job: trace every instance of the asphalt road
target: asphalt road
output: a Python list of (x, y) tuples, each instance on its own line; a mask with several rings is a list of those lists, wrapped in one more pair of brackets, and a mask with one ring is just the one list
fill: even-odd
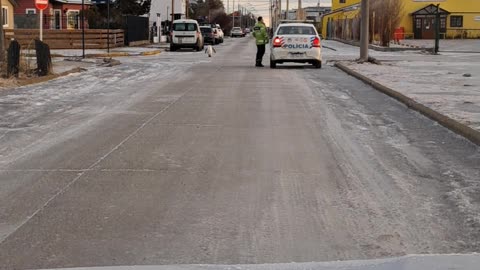
[[(480, 250), (480, 148), (325, 63), (322, 70), (299, 66), (281, 67), (275, 70), (253, 67), (255, 48), (251, 38), (229, 40), (218, 48), (214, 57), (187, 51), (125, 60), (122, 66), (73, 76), (44, 84), (1, 93), (0, 174), (0, 269), (10, 269), (161, 264), (248, 264), (366, 259), (425, 253), (466, 253)], [(326, 60), (333, 60), (343, 52), (325, 50)], [(58, 91), (58, 99), (51, 98), (48, 91)]]

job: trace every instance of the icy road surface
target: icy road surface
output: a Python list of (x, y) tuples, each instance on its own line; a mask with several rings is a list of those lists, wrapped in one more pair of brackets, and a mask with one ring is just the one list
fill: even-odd
[[(160, 264), (231, 264), (278, 263), (369, 259), (423, 253), (468, 253), (480, 250), (480, 148), (327, 64), (320, 70), (298, 66), (260, 69), (253, 67), (255, 48), (252, 38), (231, 39), (217, 48), (217, 54), (211, 59), (201, 52), (167, 52), (157, 56), (121, 59), (122, 65), (111, 68), (98, 68), (42, 84), (0, 92), (0, 269), (11, 269)], [(325, 59), (344, 58), (349, 52), (325, 50)]]

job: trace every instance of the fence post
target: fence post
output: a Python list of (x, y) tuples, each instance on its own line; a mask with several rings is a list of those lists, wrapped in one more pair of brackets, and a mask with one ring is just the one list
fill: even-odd
[(37, 72), (39, 76), (45, 76), (51, 73), (52, 65), (49, 45), (37, 39), (35, 39), (35, 44), (37, 63)]
[(13, 76), (18, 77), (19, 73), (20, 57), (20, 50), (21, 48), (19, 42), (15, 40), (12, 40), (8, 49), (8, 57), (7, 76)]

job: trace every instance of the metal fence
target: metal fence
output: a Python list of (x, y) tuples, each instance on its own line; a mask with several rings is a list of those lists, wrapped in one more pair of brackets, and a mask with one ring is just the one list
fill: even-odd
[[(67, 14), (61, 14), (60, 12), (53, 15), (48, 15), (44, 14), (42, 20), (43, 28), (48, 30), (61, 29), (69, 29), (73, 30), (77, 29), (81, 29), (81, 17), (78, 12), (67, 12)], [(14, 23), (15, 29), (38, 29), (40, 24), (39, 14), (15, 14), (14, 19)], [(85, 17), (85, 28), (88, 28), (88, 22)]]
[(129, 45), (132, 43), (145, 41), (149, 41), (149, 21), (148, 17), (130, 16), (125, 16), (125, 22), (124, 26), (125, 34), (125, 45)]
[(480, 37), (480, 29), (453, 29), (449, 28), (443, 36), (447, 39), (479, 39)]
[(352, 40), (356, 41), (360, 40), (360, 26), (361, 20), (358, 18), (351, 18), (353, 19), (348, 19), (332, 20), (327, 22), (327, 33), (325, 33), (328, 38), (336, 39)]

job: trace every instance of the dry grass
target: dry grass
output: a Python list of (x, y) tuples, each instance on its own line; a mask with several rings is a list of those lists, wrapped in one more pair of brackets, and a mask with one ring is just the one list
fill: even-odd
[(380, 40), (380, 45), (388, 47), (389, 45), (395, 30), (400, 24), (401, 20), (404, 15), (404, 2), (396, 0), (372, 0), (370, 4), (371, 29), (374, 29), (375, 33), (371, 34), (371, 38), (372, 37), (378, 36)]
[(0, 78), (0, 90), (4, 89), (13, 88), (19, 86), (17, 78), (11, 77), (13, 78)]

